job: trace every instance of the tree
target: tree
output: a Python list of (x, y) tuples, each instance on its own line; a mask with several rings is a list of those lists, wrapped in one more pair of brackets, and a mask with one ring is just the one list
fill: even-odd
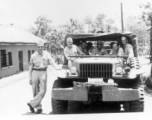
[(88, 16), (84, 18), (84, 23), (89, 25), (93, 23), (93, 21), (91, 17), (92, 16)]
[(104, 27), (105, 27), (104, 23), (105, 21), (106, 15), (102, 14), (98, 14), (95, 20), (96, 28), (100, 30), (104, 31)]
[(145, 3), (147, 4), (143, 4), (139, 7), (142, 9), (143, 9), (142, 16), (143, 21), (145, 22), (147, 26), (151, 26), (152, 12), (152, 7), (150, 2)]
[(83, 33), (84, 32), (83, 29), (83, 24), (78, 21), (77, 19), (73, 19), (71, 18), (69, 22), (66, 24), (61, 26), (64, 28), (64, 29), (66, 33), (66, 34), (71, 33)]
[[(150, 2), (145, 3), (147, 4), (143, 4), (139, 7), (143, 9), (142, 18), (144, 22), (145, 22), (147, 26), (150, 26), (150, 54), (152, 57), (152, 7)], [(152, 61), (152, 58), (151, 59)]]
[(96, 33), (97, 29), (96, 31), (97, 28), (96, 26), (97, 26), (95, 22), (95, 20), (94, 22), (90, 16), (87, 16), (84, 20), (84, 24), (88, 25), (89, 30), (87, 31), (90, 33)]
[(93, 21), (91, 17), (92, 16), (88, 16), (84, 18), (84, 24), (88, 26), (88, 32), (93, 33), (93, 28), (94, 30), (93, 26), (94, 28), (93, 23)]
[(139, 46), (138, 51), (143, 54), (146, 55), (147, 53), (147, 49), (146, 49), (147, 47), (149, 51), (149, 34), (146, 29), (147, 29), (147, 27), (145, 23), (146, 22), (143, 22), (141, 18), (133, 16), (129, 16), (126, 20), (126, 30), (127, 30), (137, 35), (138, 39), (138, 44)]
[(45, 38), (46, 32), (47, 34), (50, 30), (51, 32), (51, 25), (52, 21), (46, 18), (48, 17), (45, 16), (39, 16), (34, 23), (35, 23), (36, 27), (37, 28), (32, 27), (31, 30), (33, 34), (42, 38)]
[(104, 28), (106, 32), (113, 32), (111, 31), (116, 32), (118, 31), (118, 29), (115, 25), (115, 21), (111, 18), (107, 18), (105, 21), (105, 28)]

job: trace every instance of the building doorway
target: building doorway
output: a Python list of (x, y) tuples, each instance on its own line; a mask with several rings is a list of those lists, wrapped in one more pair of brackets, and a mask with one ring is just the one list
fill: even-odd
[(19, 59), (19, 72), (23, 71), (23, 51), (19, 51), (18, 53)]

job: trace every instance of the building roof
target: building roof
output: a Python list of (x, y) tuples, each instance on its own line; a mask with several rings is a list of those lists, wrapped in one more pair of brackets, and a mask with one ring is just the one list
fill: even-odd
[(31, 44), (31, 43), (33, 44), (34, 42), (34, 44), (41, 40), (42, 42), (42, 39), (34, 35), (28, 31), (25, 30), (21, 28), (12, 26), (0, 25), (0, 43), (24, 43), (28, 44), (27, 43)]

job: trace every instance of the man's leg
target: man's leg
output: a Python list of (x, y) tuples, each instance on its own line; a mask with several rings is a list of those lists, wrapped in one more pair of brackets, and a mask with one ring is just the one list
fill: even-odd
[[(33, 96), (34, 98), (37, 94), (39, 90), (39, 80), (38, 82), (39, 73), (37, 71), (33, 71), (32, 74), (32, 86)], [(32, 113), (36, 112), (34, 111), (34, 107), (32, 103), (31, 105), (30, 101), (27, 105), (29, 106)]]
[(34, 97), (38, 94), (39, 90), (39, 72), (37, 71), (33, 71), (32, 76), (32, 83), (33, 97)]
[[(40, 84), (39, 83), (40, 87), (40, 90), (42, 94), (41, 99), (41, 101), (44, 97), (46, 92), (47, 86), (47, 75), (48, 74), (44, 73), (43, 74), (39, 76), (39, 80)], [(41, 102), (40, 104), (36, 106), (36, 109), (42, 109), (42, 107)]]
[(41, 101), (43, 98), (46, 92), (46, 90), (47, 76), (46, 71), (43, 71), (39, 72), (39, 90), (37, 94), (34, 98), (35, 99), (31, 100), (30, 105), (31, 103), (32, 107), (36, 108), (35, 107), (38, 109), (42, 109), (41, 102)]

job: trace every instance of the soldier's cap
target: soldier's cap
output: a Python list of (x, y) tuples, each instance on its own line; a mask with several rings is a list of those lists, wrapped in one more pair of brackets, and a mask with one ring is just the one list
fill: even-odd
[(42, 41), (38, 41), (37, 44), (37, 46), (44, 46), (44, 42)]

